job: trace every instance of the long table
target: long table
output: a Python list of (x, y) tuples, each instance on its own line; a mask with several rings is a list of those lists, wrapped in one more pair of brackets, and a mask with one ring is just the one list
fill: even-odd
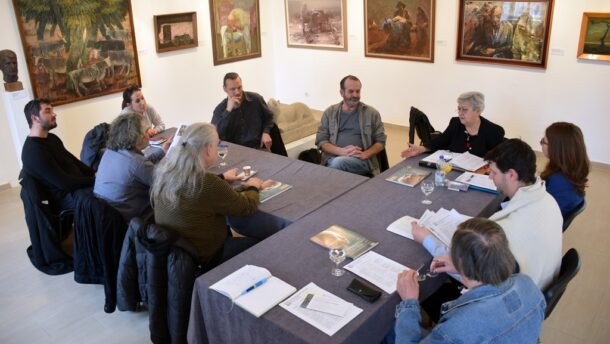
[[(433, 202), (431, 206), (421, 204), (423, 195), (418, 187), (412, 188), (384, 181), (387, 177), (400, 168), (418, 163), (415, 158), (402, 162), (384, 173), (349, 191), (315, 211), (303, 217), (280, 232), (197, 279), (194, 288), (188, 337), (191, 343), (311, 343), (378, 343), (391, 327), (394, 319), (394, 310), (400, 299), (396, 292), (391, 295), (384, 293), (375, 303), (368, 303), (347, 291), (346, 287), (354, 276), (350, 271), (338, 278), (330, 275), (331, 264), (327, 250), (311, 242), (309, 238), (328, 227), (337, 224), (362, 234), (368, 238), (379, 242), (374, 251), (409, 267), (416, 268), (431, 261), (431, 257), (421, 245), (386, 230), (387, 226), (399, 217), (406, 215), (418, 217), (428, 208), (435, 210), (441, 207), (454, 208), (464, 214), (474, 216), (489, 216), (497, 207), (502, 197), (477, 191), (457, 192), (437, 188), (429, 197)], [(280, 307), (275, 307), (258, 319), (238, 307), (231, 308), (231, 301), (217, 292), (209, 290), (209, 286), (246, 264), (252, 264), (267, 268), (274, 275), (299, 289), (312, 282), (362, 309), (362, 313), (334, 335), (330, 337)], [(421, 286), (421, 297), (425, 298), (437, 289), (443, 281), (442, 277), (427, 279)], [(459, 174), (453, 171), (449, 176), (452, 180)]]
[(230, 143), (229, 152), (225, 159), (228, 166), (224, 168), (217, 166), (210, 170), (215, 173), (220, 173), (234, 167), (241, 169), (245, 166), (251, 166), (253, 170), (257, 171), (256, 177), (264, 180), (273, 179), (293, 186), (293, 188), (264, 202), (259, 206), (259, 210), (291, 222), (295, 221), (323, 206), (334, 199), (361, 184), (369, 180), (369, 178), (286, 157), (260, 150), (253, 149)]

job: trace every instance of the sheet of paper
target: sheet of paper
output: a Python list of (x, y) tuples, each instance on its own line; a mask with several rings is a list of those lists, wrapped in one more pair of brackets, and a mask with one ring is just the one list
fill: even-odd
[(398, 219), (388, 226), (387, 229), (389, 231), (413, 240), (412, 227), (412, 223), (413, 221), (417, 222), (419, 220), (410, 216), (406, 215)]
[(469, 171), (475, 171), (487, 164), (483, 158), (479, 157), (468, 152), (464, 152), (464, 153), (454, 156), (452, 160), (451, 159), (451, 164), (455, 166), (463, 169)]
[(464, 173), (456, 178), (456, 182), (457, 181), (468, 184), (473, 186), (482, 188), (490, 190), (497, 191), (497, 189), (494, 183), (489, 176), (485, 175), (468, 172), (464, 172)]
[(443, 160), (447, 161), (451, 161), (454, 157), (454, 156), (460, 154), (458, 153), (453, 153), (447, 150), (438, 150), (421, 160), (430, 163), (436, 164), (440, 158), (440, 156), (443, 156)]
[(452, 239), (453, 235), (457, 229), (458, 225), (470, 218), (470, 217), (461, 214), (454, 209), (448, 212), (445, 208), (443, 213), (440, 209), (436, 216), (432, 218), (428, 227), (433, 234), (442, 242), (449, 247)]
[(408, 268), (405, 266), (372, 251), (370, 251), (345, 266), (346, 269), (365, 279), (383, 290), (387, 293), (390, 294), (396, 291), (396, 285), (398, 274)]
[[(279, 305), (296, 316), (330, 336), (334, 335), (338, 331), (362, 312), (362, 309), (355, 306), (319, 287), (312, 282), (307, 285)], [(344, 316), (338, 316), (315, 310), (301, 307), (301, 305), (308, 294), (314, 294), (314, 299), (317, 297), (322, 297), (326, 300), (331, 300), (336, 303), (343, 303), (347, 304), (347, 309)]]
[(320, 295), (322, 296), (314, 296), (309, 302), (306, 308), (333, 315), (344, 317), (348, 310), (351, 304), (347, 302), (337, 298), (330, 298), (326, 296)]

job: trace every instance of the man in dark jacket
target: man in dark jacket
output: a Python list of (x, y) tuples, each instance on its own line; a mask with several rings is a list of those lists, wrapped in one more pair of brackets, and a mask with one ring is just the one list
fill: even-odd
[(94, 186), (95, 172), (66, 150), (62, 142), (56, 135), (48, 132), (57, 126), (56, 114), (50, 101), (46, 99), (35, 99), (26, 104), (24, 110), (25, 116), (31, 131), (23, 145), (22, 154), (23, 171), (37, 180), (50, 192), (52, 200), (62, 210), (74, 208), (74, 200), (71, 194), (77, 189)]

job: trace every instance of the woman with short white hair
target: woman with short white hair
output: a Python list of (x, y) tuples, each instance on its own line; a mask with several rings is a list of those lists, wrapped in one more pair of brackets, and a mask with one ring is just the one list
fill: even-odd
[(460, 95), (457, 99), (458, 106), (457, 111), (458, 116), (451, 119), (449, 125), (441, 135), (422, 146), (409, 145), (407, 149), (401, 152), (401, 157), (408, 158), (427, 152), (433, 152), (440, 149), (447, 150), (458, 153), (468, 152), (479, 157), (483, 157), (486, 153), (504, 140), (504, 129), (500, 126), (492, 122), (481, 116), (485, 108), (485, 98), (483, 94), (479, 92), (467, 92)]

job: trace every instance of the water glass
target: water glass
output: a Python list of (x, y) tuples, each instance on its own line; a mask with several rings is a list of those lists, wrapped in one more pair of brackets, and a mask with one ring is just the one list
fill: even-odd
[(218, 146), (218, 156), (220, 157), (221, 161), (221, 162), (219, 165), (223, 167), (228, 165), (227, 164), (224, 160), (225, 159), (227, 154), (228, 154), (228, 144), (221, 142)]
[(345, 272), (345, 270), (339, 267), (340, 263), (341, 263), (345, 260), (346, 256), (346, 252), (344, 248), (342, 247), (338, 247), (340, 248), (331, 248), (329, 252), (329, 259), (335, 263), (335, 265), (331, 271), (332, 275), (339, 277), (343, 275)]
[(423, 181), (421, 184), (421, 189), (425, 196), (424, 201), (423, 199), (421, 203), (428, 205), (432, 203), (433, 202), (427, 199), (427, 198), (434, 190), (434, 182), (430, 181)]

